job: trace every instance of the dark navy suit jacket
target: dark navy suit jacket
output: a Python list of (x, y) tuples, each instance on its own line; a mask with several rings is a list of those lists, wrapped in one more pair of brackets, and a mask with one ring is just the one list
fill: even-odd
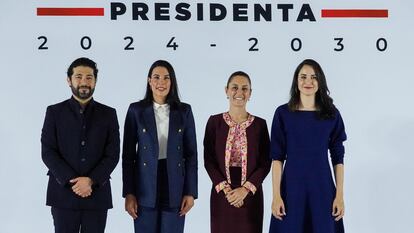
[[(46, 204), (55, 207), (75, 209), (107, 209), (112, 208), (112, 204), (111, 189), (109, 180), (111, 174), (119, 160), (120, 141), (119, 140), (119, 127), (115, 109), (106, 106), (97, 102), (92, 99), (87, 106), (85, 110), (82, 110), (78, 102), (73, 98), (65, 101), (48, 107), (46, 114), (41, 136), (42, 152), (42, 158), (49, 170), (48, 172), (49, 178)], [(80, 176), (86, 176), (91, 178), (94, 182), (92, 195), (86, 198), (80, 197), (73, 192), (68, 180)]]
[[(157, 190), (157, 171), (159, 150), (156, 124), (153, 104), (141, 102), (132, 103), (129, 107), (125, 122), (123, 148), (122, 160), (123, 174), (123, 195), (132, 194), (136, 196), (139, 205), (155, 208), (156, 204)], [(169, 126), (167, 152), (167, 166), (169, 189), (169, 205), (174, 208), (180, 207), (183, 195), (190, 195), (197, 199), (197, 150), (194, 120), (190, 105), (182, 103), (177, 106), (170, 106)]]

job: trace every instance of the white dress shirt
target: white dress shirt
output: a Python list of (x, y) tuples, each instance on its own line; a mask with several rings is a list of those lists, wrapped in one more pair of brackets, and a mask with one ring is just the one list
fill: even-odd
[(170, 106), (167, 104), (161, 104), (163, 105), (154, 102), (153, 105), (154, 111), (157, 130), (158, 141), (159, 147), (159, 152), (158, 159), (166, 159), (167, 157), (167, 146), (168, 140), (169, 124), (169, 120)]

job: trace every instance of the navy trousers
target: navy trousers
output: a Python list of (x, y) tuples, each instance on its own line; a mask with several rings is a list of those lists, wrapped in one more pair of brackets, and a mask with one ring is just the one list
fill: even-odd
[(134, 220), (134, 227), (135, 233), (183, 233), (184, 229), (185, 216), (180, 217), (179, 214), (180, 208), (173, 208), (169, 207), (169, 198), (168, 179), (166, 159), (158, 160), (157, 185), (157, 203), (155, 208), (148, 207), (138, 206), (138, 218)]
[(135, 233), (182, 233), (184, 230), (184, 224), (185, 218), (184, 216), (180, 217), (178, 208), (150, 208), (140, 206), (142, 207), (138, 207), (138, 217), (134, 221), (134, 227)]
[(52, 207), (51, 211), (53, 218), (55, 229), (55, 233), (104, 233), (105, 228), (106, 224), (107, 214), (107, 210), (79, 210), (67, 209)]

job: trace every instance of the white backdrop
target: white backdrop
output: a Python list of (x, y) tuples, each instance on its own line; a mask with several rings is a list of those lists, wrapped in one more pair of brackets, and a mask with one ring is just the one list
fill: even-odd
[[(271, 3), (273, 10), (272, 22), (254, 22), (252, 18), (251, 1), (241, 0), (236, 3), (249, 3), (249, 22), (233, 22), (231, 14), (232, 2), (224, 1), (229, 13), (224, 21), (210, 22), (206, 11), (204, 21), (191, 20), (182, 22), (174, 19), (175, 13), (171, 10), (171, 21), (153, 21), (152, 1), (144, 1), (150, 5), (149, 21), (131, 20), (131, 1), (123, 1), (127, 7), (127, 13), (116, 20), (110, 20), (110, 1), (86, 0), (34, 0), (30, 1), (2, 0), (0, 4), (0, 76), (2, 87), (1, 93), (0, 138), (1, 143), (0, 164), (1, 187), (0, 198), (0, 233), (38, 232), (54, 232), (50, 208), (45, 206), (45, 196), (47, 183), (46, 168), (40, 157), (40, 135), (46, 107), (70, 97), (70, 90), (66, 85), (65, 72), (69, 64), (77, 57), (86, 56), (96, 61), (99, 68), (99, 75), (95, 96), (96, 100), (116, 108), (120, 124), (122, 127), (129, 103), (141, 99), (144, 94), (148, 69), (152, 62), (158, 59), (168, 59), (175, 67), (182, 100), (192, 105), (196, 121), (199, 156), (199, 198), (187, 218), (185, 232), (209, 233), (209, 196), (211, 183), (203, 167), (202, 141), (206, 121), (210, 115), (225, 111), (228, 107), (224, 87), (228, 76), (238, 69), (250, 74), (254, 91), (247, 108), (251, 113), (265, 118), (270, 126), (275, 107), (286, 102), (294, 69), (304, 58), (313, 58), (320, 62), (325, 71), (332, 96), (344, 119), (349, 139), (346, 143), (345, 176), (345, 194), (346, 208), (345, 225), (347, 233), (399, 233), (412, 232), (413, 201), (414, 191), (412, 177), (414, 126), (412, 62), (414, 34), (413, 2), (408, 0), (385, 1), (335, 0), (321, 0), (309, 2), (317, 22), (295, 22), (302, 4), (307, 2), (292, 0), (284, 3), (294, 3), (294, 9), (290, 11), (288, 22), (282, 22), (282, 12), (276, 8), (279, 1), (257, 0), (253, 3)], [(109, 211), (106, 233), (133, 232), (133, 223), (123, 208), (121, 167), (119, 163), (112, 176), (114, 209)], [(49, 17), (36, 15), (36, 7), (105, 7), (105, 15), (101, 17)], [(361, 9), (389, 9), (389, 18), (321, 18), (320, 10), (326, 8)], [(270, 220), (271, 180), (269, 175), (264, 183), (265, 197), (264, 232), (267, 232)], [(89, 36), (93, 43), (89, 50), (82, 49), (79, 43), (83, 36)], [(290, 45), (292, 38), (301, 38), (302, 50), (293, 52)], [(383, 53), (377, 50), (376, 43), (379, 38), (386, 38), (388, 47)], [(251, 37), (257, 38), (259, 51), (249, 51)], [(133, 50), (123, 50), (127, 43), (126, 36), (134, 37)], [(165, 46), (173, 36), (179, 46), (176, 51)], [(344, 51), (335, 52), (337, 37), (343, 38)], [(38, 50), (43, 40), (40, 36), (47, 37), (47, 50)], [(196, 3), (205, 3), (206, 10), (210, 1), (201, 0), (196, 2), (187, 0), (194, 8)], [(217, 47), (210, 47), (210, 43), (216, 43)], [(175, 1), (171, 1), (171, 6), (174, 10)]]

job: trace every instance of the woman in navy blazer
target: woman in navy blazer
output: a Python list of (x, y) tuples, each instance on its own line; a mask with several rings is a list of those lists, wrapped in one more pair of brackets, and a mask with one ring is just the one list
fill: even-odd
[(184, 216), (192, 207), (197, 196), (197, 148), (194, 121), (191, 106), (180, 101), (178, 94), (178, 89), (174, 69), (168, 61), (158, 60), (152, 64), (148, 74), (146, 94), (143, 100), (133, 103), (129, 107), (125, 122), (122, 160), (123, 176), (123, 195), (125, 199), (125, 209), (134, 220), (134, 226), (135, 232), (152, 233), (181, 233), (184, 229)]

